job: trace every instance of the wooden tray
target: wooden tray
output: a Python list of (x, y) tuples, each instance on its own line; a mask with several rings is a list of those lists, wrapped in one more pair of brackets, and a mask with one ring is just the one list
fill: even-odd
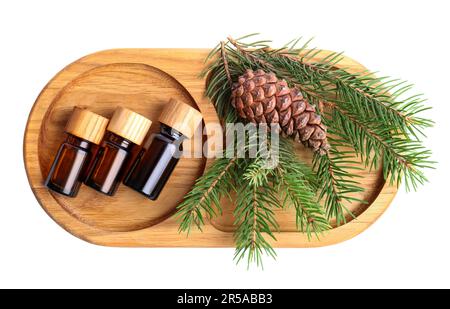
[[(175, 208), (192, 186), (196, 178), (202, 174), (208, 162), (204, 159), (181, 159), (166, 187), (157, 201), (151, 201), (122, 185), (114, 197), (107, 197), (83, 185), (77, 198), (68, 198), (50, 191), (43, 186), (43, 182), (59, 145), (64, 138), (63, 129), (74, 105), (84, 105), (105, 116), (110, 116), (116, 105), (123, 105), (155, 120), (169, 97), (175, 97), (199, 108), (203, 114), (205, 123), (218, 122), (214, 108), (203, 95), (205, 81), (197, 77), (203, 66), (203, 62), (209, 50), (203, 49), (118, 49), (99, 52), (82, 58), (65, 68), (48, 83), (37, 99), (31, 111), (25, 133), (24, 144), (24, 159), (30, 185), (37, 199), (45, 211), (60, 225), (69, 232), (86, 241), (99, 245), (141, 247), (233, 247), (232, 204), (224, 203), (224, 215), (207, 224), (203, 233), (194, 231), (187, 237), (177, 232), (178, 224), (172, 216)], [(329, 231), (319, 240), (308, 241), (305, 235), (296, 231), (294, 211), (276, 211), (281, 230), (276, 235), (278, 241), (272, 244), (277, 247), (312, 247), (328, 245), (349, 239), (363, 231), (383, 213), (395, 195), (396, 188), (385, 184), (380, 171), (362, 171), (362, 184), (367, 190), (358, 196), (370, 201), (368, 205), (352, 204), (348, 207), (357, 215), (357, 219)], [(363, 66), (347, 58), (340, 64), (354, 71), (363, 70)], [(299, 156), (311, 161), (312, 153), (299, 145), (297, 149)], [(152, 126), (153, 132), (158, 126)]]

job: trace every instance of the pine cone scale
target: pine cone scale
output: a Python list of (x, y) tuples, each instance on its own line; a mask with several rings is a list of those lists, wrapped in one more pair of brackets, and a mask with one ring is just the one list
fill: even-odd
[(275, 109), (276, 105), (276, 101), (275, 96), (271, 96), (270, 98), (267, 98), (263, 100), (263, 104), (265, 107), (265, 113), (270, 113)]

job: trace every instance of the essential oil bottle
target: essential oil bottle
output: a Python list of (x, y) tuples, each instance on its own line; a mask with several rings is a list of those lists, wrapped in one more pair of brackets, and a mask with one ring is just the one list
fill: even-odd
[(151, 135), (147, 144), (148, 146), (143, 149), (130, 170), (125, 179), (124, 184), (142, 194), (152, 200), (156, 200), (170, 176), (179, 160), (182, 149), (182, 141), (191, 137), (203, 118), (200, 112), (183, 102), (171, 99), (164, 108), (159, 118), (160, 126), (160, 132), (156, 134)]
[(84, 108), (75, 107), (69, 120), (66, 125), (65, 131), (67, 135), (66, 139), (61, 145), (51, 167), (45, 182), (46, 187), (54, 191), (70, 197), (76, 196), (85, 176), (87, 167), (92, 158), (92, 148), (93, 144), (99, 144), (104, 136), (105, 130), (109, 120)]
[(98, 191), (110, 196), (114, 195), (126, 171), (125, 170), (131, 155), (133, 148), (141, 144), (151, 125), (151, 121), (143, 116), (126, 108), (118, 107), (115, 111), (109, 123), (99, 151), (96, 156), (86, 179), (84, 183)]

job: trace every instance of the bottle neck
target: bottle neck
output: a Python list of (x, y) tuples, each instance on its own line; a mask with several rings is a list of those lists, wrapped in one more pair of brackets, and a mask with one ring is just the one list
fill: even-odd
[(160, 125), (160, 130), (161, 134), (174, 141), (181, 141), (185, 139), (186, 137), (180, 132), (162, 123)]
[(134, 144), (134, 143), (112, 132), (108, 131), (107, 131), (104, 139), (105, 141), (115, 145), (125, 150), (128, 150), (132, 148)]
[(91, 144), (91, 142), (76, 136), (69, 133), (67, 133), (67, 137), (65, 141), (67, 143), (80, 148), (87, 150), (90, 148)]

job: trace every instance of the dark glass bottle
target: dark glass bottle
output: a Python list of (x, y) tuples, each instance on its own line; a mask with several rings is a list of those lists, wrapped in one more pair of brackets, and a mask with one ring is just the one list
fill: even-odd
[(107, 119), (90, 111), (76, 107), (73, 112), (66, 126), (67, 138), (61, 145), (50, 169), (45, 182), (46, 187), (54, 191), (70, 197), (75, 197), (86, 174), (87, 168), (92, 157), (92, 152), (93, 144), (98, 144), (102, 138), (108, 121)]
[(149, 199), (156, 200), (172, 172), (179, 160), (180, 154), (182, 150), (182, 142), (185, 137), (179, 132), (161, 123), (161, 128), (160, 133), (152, 134), (149, 143), (150, 145), (147, 151), (143, 150), (141, 152), (127, 176), (124, 183), (128, 186), (148, 197)]
[(118, 186), (123, 178), (134, 147), (141, 144), (151, 124), (150, 120), (130, 110), (120, 107), (115, 112), (107, 128), (107, 131), (101, 145), (86, 179), (85, 184), (104, 194), (111, 196), (116, 192)]
[(187, 138), (190, 138), (202, 119), (200, 112), (186, 104), (172, 99), (165, 107), (159, 118), (161, 124), (160, 129), (160, 133), (152, 134), (148, 143), (149, 145), (146, 150), (142, 150), (125, 179), (124, 184), (142, 194), (152, 200), (156, 200), (160, 194), (178, 162), (182, 151), (182, 141)]

